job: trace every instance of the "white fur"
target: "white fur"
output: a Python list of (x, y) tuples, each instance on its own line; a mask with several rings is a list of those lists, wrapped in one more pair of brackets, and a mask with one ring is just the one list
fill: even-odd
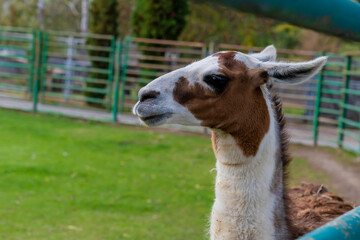
[(271, 46), (268, 46), (263, 50), (259, 53), (249, 54), (253, 57), (257, 58), (259, 60), (264, 62), (275, 61), (277, 56), (276, 49), (273, 45), (269, 45)]
[(275, 196), (270, 190), (271, 181), (273, 177), (275, 166), (276, 136), (275, 131), (275, 122), (270, 101), (267, 98), (267, 103), (270, 116), (270, 128), (263, 140), (255, 157), (245, 157), (232, 136), (228, 134), (217, 131), (217, 161), (216, 165), (217, 173), (215, 188), (216, 199), (212, 209), (210, 233), (212, 240), (225, 239), (274, 239), (275, 232), (273, 221), (273, 213), (275, 205)]

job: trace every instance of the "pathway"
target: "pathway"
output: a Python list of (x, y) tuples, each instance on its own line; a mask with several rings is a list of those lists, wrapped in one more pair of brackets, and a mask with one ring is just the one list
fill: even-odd
[[(110, 111), (106, 111), (69, 107), (50, 105), (39, 103), (38, 106), (38, 111), (44, 113), (61, 114), (70, 117), (99, 121), (112, 122), (112, 114)], [(297, 123), (289, 123), (287, 127), (289, 134), (291, 137), (291, 142), (295, 143), (299, 143), (310, 146), (313, 145), (312, 136), (312, 126), (308, 124)], [(0, 96), (0, 107), (4, 108), (28, 111), (32, 111), (32, 102), (27, 100), (13, 99)], [(319, 137), (322, 138), (318, 141), (318, 145), (336, 147), (336, 143), (327, 141), (326, 140), (337, 140), (337, 129), (329, 127), (322, 127), (319, 132)], [(139, 119), (135, 116), (130, 114), (118, 114), (118, 123), (130, 125), (140, 125)], [(160, 128), (168, 128), (172, 129), (203, 133), (205, 128), (199, 127), (189, 127), (170, 124)], [(354, 148), (358, 147), (358, 142), (354, 140), (347, 142)]]

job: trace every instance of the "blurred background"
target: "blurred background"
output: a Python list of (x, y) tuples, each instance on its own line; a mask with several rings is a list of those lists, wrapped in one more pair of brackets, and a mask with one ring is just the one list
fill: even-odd
[(335, 37), (277, 20), (239, 11), (206, 1), (131, 0), (0, 0), (0, 225), (0, 239), (207, 239), (208, 219), (214, 196), (213, 190), (215, 158), (212, 152), (208, 130), (174, 125), (151, 129), (141, 127), (136, 117), (131, 115), (131, 109), (136, 102), (139, 89), (157, 77), (219, 51), (232, 50), (255, 54), (271, 43), (277, 48), (279, 61), (298, 61), (309, 60), (319, 56), (328, 56), (329, 60), (324, 69), (309, 81), (297, 86), (275, 86), (272, 90), (280, 95), (288, 122), (288, 130), (291, 136), (291, 153), (294, 158), (290, 167), (290, 187), (304, 181), (323, 184), (332, 191), (355, 203), (360, 202), (360, 157), (360, 43), (349, 40), (348, 36)]

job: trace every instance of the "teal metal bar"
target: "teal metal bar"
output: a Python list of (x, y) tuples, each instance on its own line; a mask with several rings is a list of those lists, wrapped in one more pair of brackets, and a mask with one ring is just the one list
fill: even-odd
[[(133, 39), (130, 37), (126, 37), (122, 45), (122, 57), (121, 64), (122, 62), (120, 78), (121, 82), (120, 90), (121, 88), (120, 107), (120, 111), (122, 112), (124, 111), (125, 103), (125, 94), (126, 78), (128, 63), (129, 54), (128, 51), (130, 47), (131, 46), (129, 46)], [(138, 72), (141, 74), (141, 71)]]
[(360, 240), (360, 206), (354, 209), (330, 222), (308, 234), (298, 239), (299, 240), (356, 240)]
[(36, 58), (36, 46), (37, 34), (35, 30), (33, 30), (32, 33), (32, 40), (31, 44), (32, 44), (30, 55), (30, 60), (29, 58), (30, 64), (29, 80), (28, 89), (29, 93), (31, 94), (33, 93), (34, 77), (35, 62)]
[(41, 72), (40, 68), (42, 56), (42, 47), (43, 33), (42, 31), (38, 31), (37, 34), (37, 41), (38, 41), (37, 45), (37, 49), (36, 54), (37, 52), (36, 63), (36, 72), (34, 88), (33, 93), (33, 111), (36, 112), (37, 112), (38, 97), (39, 84), (41, 76)]
[(41, 53), (41, 57), (39, 63), (38, 68), (40, 72), (39, 77), (40, 81), (40, 85), (42, 101), (43, 103), (45, 99), (45, 93), (46, 87), (45, 89), (46, 76), (47, 64), (48, 50), (48, 46), (49, 34), (46, 32), (42, 34), (41, 43), (41, 50), (40, 48)]
[(203, 1), (212, 2), (239, 10), (239, 11), (248, 12), (258, 15), (288, 22), (292, 24), (311, 29), (328, 34), (356, 41), (360, 41), (360, 23), (359, 19), (360, 13), (360, 4), (354, 1), (348, 0), (319, 0), (315, 1), (311, 0), (201, 0)]
[(108, 72), (109, 70), (108, 77), (107, 92), (108, 96), (107, 105), (107, 109), (110, 109), (111, 106), (113, 85), (114, 69), (114, 62), (116, 62), (116, 53), (115, 55), (116, 47), (116, 39), (114, 36), (111, 40), (111, 50), (109, 55), (110, 63), (109, 61)]
[[(347, 108), (345, 106), (347, 103), (348, 99), (348, 95), (346, 92), (342, 92), (342, 104), (340, 104), (341, 109), (340, 118), (341, 119), (346, 117)], [(344, 136), (343, 132), (344, 128), (344, 123), (343, 121), (339, 121), (339, 125), (338, 126), (339, 130), (338, 139), (338, 145), (341, 149), (343, 146), (343, 142)], [(344, 75), (343, 85), (343, 89), (348, 89), (350, 76), (347, 74)], [(351, 70), (352, 57), (350, 56), (346, 56), (346, 69), (344, 70), (348, 71)]]
[(117, 122), (118, 105), (119, 97), (119, 89), (120, 85), (119, 82), (120, 78), (122, 61), (121, 62), (122, 50), (122, 42), (119, 37), (116, 42), (115, 62), (115, 75), (114, 79), (115, 83), (114, 92), (115, 90), (113, 103), (112, 110), (113, 118), (113, 122)]

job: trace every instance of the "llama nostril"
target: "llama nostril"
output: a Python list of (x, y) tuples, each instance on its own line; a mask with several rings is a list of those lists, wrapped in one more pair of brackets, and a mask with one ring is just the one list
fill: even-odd
[(150, 99), (154, 99), (158, 97), (160, 94), (160, 92), (152, 90), (151, 91), (147, 91), (142, 93), (140, 96), (140, 102), (143, 102)]

